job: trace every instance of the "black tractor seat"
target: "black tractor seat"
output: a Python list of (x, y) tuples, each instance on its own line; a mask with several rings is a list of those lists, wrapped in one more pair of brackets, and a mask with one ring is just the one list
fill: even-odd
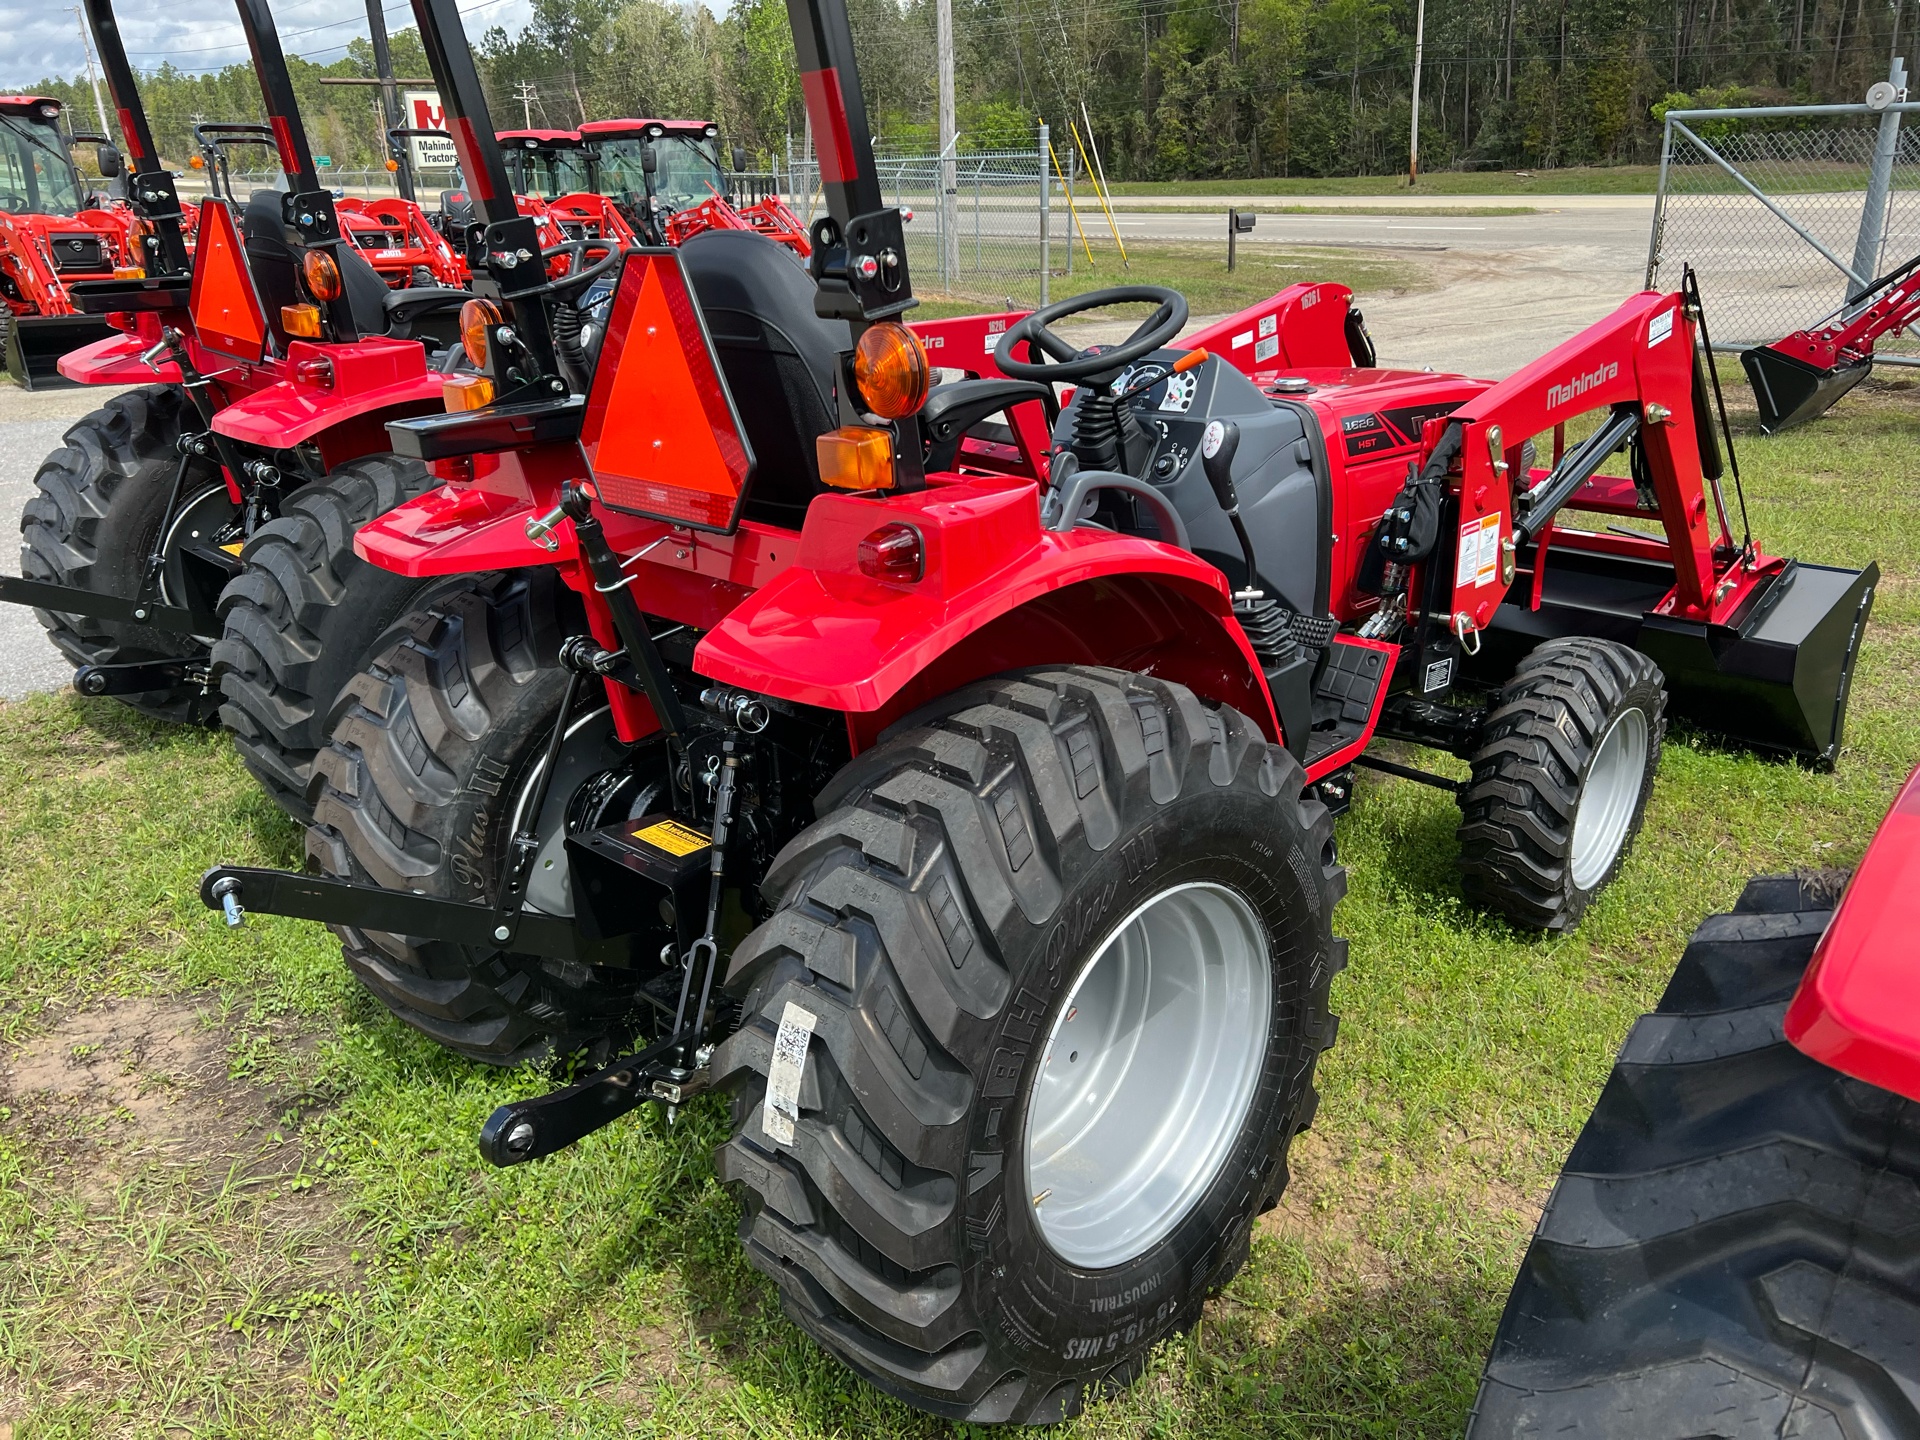
[[(446, 342), (457, 340), (457, 321), (428, 327), (429, 334), (418, 331), (415, 323), (456, 312), (472, 296), (468, 291), (429, 286), (391, 290), (356, 247), (346, 243), (332, 249), (342, 276), (343, 291), (358, 333)], [(250, 195), (243, 219), (243, 241), (248, 263), (269, 321), (281, 346), (287, 342), (280, 315), (281, 306), (297, 303), (301, 297), (294, 279), (299, 261), (294, 248), (285, 241), (281, 190), (256, 190)]]
[(695, 235), (678, 248), (757, 463), (744, 513), (757, 521), (798, 529), (813, 496), (821, 491), (815, 441), (836, 427), (835, 372), (837, 354), (851, 345), (847, 323), (824, 320), (814, 313), (815, 282), (791, 250), (751, 231), (714, 230)]

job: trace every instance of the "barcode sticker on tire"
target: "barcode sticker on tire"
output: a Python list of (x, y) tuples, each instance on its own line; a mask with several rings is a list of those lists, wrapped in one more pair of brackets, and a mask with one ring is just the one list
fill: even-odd
[(809, 1043), (818, 1017), (793, 1002), (787, 1002), (774, 1042), (763, 1114), (763, 1130), (777, 1144), (790, 1145), (794, 1142), (795, 1124), (799, 1116), (799, 1095)]

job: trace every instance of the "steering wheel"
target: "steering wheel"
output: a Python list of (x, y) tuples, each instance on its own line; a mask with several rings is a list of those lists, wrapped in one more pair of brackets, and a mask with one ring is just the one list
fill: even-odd
[[(1179, 292), (1160, 286), (1142, 285), (1107, 288), (1073, 297), (1036, 310), (1007, 329), (994, 350), (996, 363), (1006, 376), (1025, 380), (1093, 382), (1118, 373), (1123, 367), (1173, 342), (1188, 318), (1188, 303)], [(1159, 306), (1122, 344), (1094, 351), (1081, 349), (1056, 336), (1050, 326), (1072, 315), (1123, 303), (1150, 303)], [(1051, 357), (1057, 364), (1013, 359), (1014, 348), (1024, 340), (1037, 353)]]

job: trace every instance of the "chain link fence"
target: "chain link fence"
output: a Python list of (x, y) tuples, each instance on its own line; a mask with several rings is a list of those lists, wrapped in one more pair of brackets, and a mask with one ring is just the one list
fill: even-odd
[[(1697, 271), (1715, 349), (1732, 350), (1769, 342), (1814, 324), (1842, 309), (1861, 284), (1920, 254), (1920, 125), (1902, 127), (1903, 113), (1920, 107), (1903, 103), (1904, 72), (1896, 65), (1895, 80), (1877, 87), (1873, 104), (1669, 112), (1647, 271), (1648, 288), (1675, 289), (1685, 265)], [(1882, 339), (1875, 351), (1884, 358), (1920, 357), (1920, 338), (1904, 335)]]
[[(1049, 274), (1072, 264), (1067, 239), (1070, 220), (1059, 183), (1052, 178), (1044, 126), (1033, 149), (953, 154), (876, 157), (878, 176), (886, 201), (912, 213), (906, 228), (909, 264), (916, 294), (925, 297), (950, 297), (1011, 308), (1031, 308), (1047, 302)], [(801, 155), (791, 155), (781, 178), (794, 209), (810, 224), (823, 210), (817, 164)]]

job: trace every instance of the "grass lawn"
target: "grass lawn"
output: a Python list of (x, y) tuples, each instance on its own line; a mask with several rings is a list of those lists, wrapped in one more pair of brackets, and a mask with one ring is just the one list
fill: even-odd
[[(725, 1130), (721, 1100), (706, 1096), (672, 1126), (646, 1111), (534, 1167), (488, 1170), (473, 1139), (489, 1109), (548, 1082), (458, 1063), (361, 996), (320, 927), (265, 917), (231, 933), (194, 898), (201, 869), (216, 860), (297, 865), (300, 840), (252, 785), (220, 736), (148, 724), (112, 702), (67, 693), (0, 707), (0, 1060), (0, 1432), (18, 1440), (135, 1435), (302, 1437), (939, 1436), (953, 1429), (879, 1397), (800, 1337), (737, 1253), (735, 1204), (712, 1177), (707, 1156)], [(1774, 551), (1847, 566), (1878, 558), (1886, 574), (1854, 692), (1849, 748), (1831, 775), (1672, 736), (1640, 846), (1577, 934), (1550, 940), (1519, 934), (1463, 906), (1453, 872), (1455, 808), (1439, 791), (1368, 774), (1338, 835), (1352, 885), (1335, 923), (1352, 941), (1352, 966), (1335, 985), (1341, 1041), (1323, 1064), (1320, 1120), (1299, 1144), (1286, 1202), (1258, 1226), (1250, 1264), (1190, 1337), (1165, 1346), (1136, 1389), (1062, 1429), (1071, 1437), (1453, 1436), (1463, 1424), (1483, 1356), (1534, 1217), (1632, 1019), (1657, 997), (1691, 927), (1731, 902), (1750, 872), (1851, 864), (1920, 749), (1920, 505), (1911, 482), (1920, 393), (1868, 384), (1823, 421), (1778, 439), (1744, 438), (1749, 499), (1760, 538)]]
[[(1330, 247), (1274, 247), (1250, 244), (1238, 248), (1235, 270), (1226, 270), (1224, 233), (1216, 245), (1155, 243), (1130, 245), (1125, 268), (1097, 216), (1089, 222), (1095, 263), (1090, 267), (1076, 239), (1071, 274), (1062, 273), (1066, 263), (1056, 248), (1048, 298), (1054, 302), (1096, 289), (1131, 284), (1158, 284), (1181, 291), (1195, 316), (1231, 313), (1266, 299), (1288, 285), (1305, 280), (1345, 283), (1358, 294), (1419, 289), (1430, 284), (1425, 267), (1404, 258)], [(978, 313), (982, 302), (999, 304), (1010, 298), (1018, 303), (1009, 308), (1035, 308), (1038, 292), (1010, 297), (988, 290), (970, 297), (929, 296), (924, 278), (915, 285), (922, 303), (909, 314), (910, 319), (932, 319)], [(1115, 307), (1105, 318), (1125, 316), (1126, 307)], [(1038, 281), (1023, 278), (1017, 284), (1033, 288)], [(1138, 307), (1143, 318), (1150, 307)]]
[(1331, 177), (1271, 177), (1255, 179), (1115, 183), (1111, 188), (1116, 195), (1232, 196), (1237, 195), (1309, 196), (1414, 194), (1457, 195), (1653, 194), (1657, 186), (1658, 166), (1643, 165), (1530, 171), (1439, 171), (1423, 174), (1416, 185), (1409, 188), (1405, 175)]

